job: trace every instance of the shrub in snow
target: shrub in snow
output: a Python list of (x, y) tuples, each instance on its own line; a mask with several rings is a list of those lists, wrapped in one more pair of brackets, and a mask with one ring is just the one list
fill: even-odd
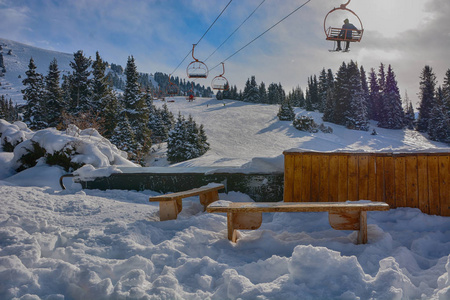
[(14, 148), (20, 143), (30, 138), (34, 133), (29, 129), (28, 129), (26, 124), (20, 121), (17, 121), (12, 124), (0, 118), (0, 136), (1, 144), (3, 151), (8, 152), (13, 152)]
[(305, 131), (314, 133), (317, 132), (318, 132), (318, 124), (316, 123), (315, 122), (313, 118), (308, 116), (298, 116), (293, 122), (293, 126), (297, 129), (301, 131)]
[(89, 164), (96, 168), (103, 168), (112, 165), (121, 165), (136, 166), (126, 160), (127, 154), (123, 151), (119, 150), (108, 140), (104, 138), (94, 129), (79, 130), (76, 126), (70, 125), (66, 131), (59, 131), (53, 128), (46, 129), (37, 131), (31, 138), (22, 142), (14, 148), (14, 153), (15, 169), (19, 171), (35, 166), (40, 161), (52, 165), (57, 165), (62, 167), (67, 171), (74, 170), (86, 164)]
[(319, 127), (319, 130), (324, 133), (333, 133), (333, 129), (329, 126), (327, 126), (322, 123), (321, 123)]

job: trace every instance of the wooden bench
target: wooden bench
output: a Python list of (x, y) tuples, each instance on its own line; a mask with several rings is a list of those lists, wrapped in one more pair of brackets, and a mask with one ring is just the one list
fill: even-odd
[(233, 202), (217, 202), (213, 203), (207, 207), (207, 212), (214, 213), (227, 213), (227, 217), (228, 239), (235, 243), (238, 238), (238, 229), (247, 230), (253, 230), (259, 228), (262, 222), (262, 212), (329, 212), (329, 222), (332, 228), (338, 230), (358, 230), (357, 244), (367, 243), (367, 211), (384, 211), (389, 210), (389, 204), (382, 202), (366, 202), (359, 201), (351, 202), (347, 202)]
[(205, 211), (208, 205), (215, 201), (219, 199), (218, 190), (224, 189), (226, 187), (222, 184), (209, 184), (209, 185), (185, 191), (151, 197), (149, 199), (150, 202), (155, 202), (159, 201), (160, 213), (160, 221), (176, 219), (178, 214), (182, 211), (182, 199), (185, 198), (195, 196), (199, 196), (200, 202), (203, 206)]

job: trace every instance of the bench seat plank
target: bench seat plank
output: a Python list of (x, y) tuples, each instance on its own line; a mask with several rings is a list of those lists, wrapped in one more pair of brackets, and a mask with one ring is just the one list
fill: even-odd
[(182, 211), (182, 199), (185, 198), (195, 196), (199, 196), (200, 203), (202, 204), (205, 211), (207, 206), (215, 201), (219, 200), (218, 190), (224, 189), (226, 187), (222, 184), (211, 183), (206, 186), (200, 187), (185, 191), (173, 193), (151, 197), (149, 199), (150, 202), (159, 202), (160, 214), (160, 221), (171, 220), (176, 219), (178, 214)]
[(389, 204), (382, 202), (351, 201), (349, 202), (261, 202), (257, 203), (253, 202), (223, 202), (219, 201), (209, 205), (206, 210), (211, 213), (227, 213), (227, 223), (228, 239), (235, 243), (239, 236), (237, 229), (252, 230), (259, 228), (262, 223), (262, 212), (329, 212), (329, 222), (332, 228), (338, 230), (358, 230), (357, 244), (364, 244), (368, 242), (367, 229), (367, 211), (384, 211), (389, 210)]
[(210, 184), (207, 186), (192, 189), (190, 190), (178, 192), (150, 197), (149, 200), (151, 202), (169, 201), (180, 198), (185, 198), (199, 195), (203, 193), (214, 191), (217, 191), (225, 188), (223, 184)]
[(207, 211), (213, 213), (242, 212), (306, 212), (337, 212), (360, 211), (382, 211), (389, 210), (389, 204), (382, 202), (236, 202), (223, 204), (219, 202), (216, 202), (208, 206)]

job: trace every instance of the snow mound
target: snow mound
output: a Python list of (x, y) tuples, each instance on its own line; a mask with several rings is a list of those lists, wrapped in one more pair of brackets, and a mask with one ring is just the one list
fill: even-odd
[(14, 146), (25, 140), (29, 139), (34, 133), (28, 128), (26, 124), (20, 121), (17, 121), (12, 124), (0, 118), (0, 133), (1, 145), (3, 146), (8, 143)]
[(70, 125), (65, 131), (59, 131), (54, 128), (49, 128), (38, 131), (34, 133), (27, 128), (25, 124), (21, 122), (17, 125), (15, 124), (8, 126), (5, 121), (0, 124), (5, 124), (1, 127), (6, 127), (5, 132), (9, 140), (20, 139), (24, 140), (18, 144), (14, 149), (14, 155), (13, 162), (16, 169), (21, 166), (20, 158), (31, 152), (36, 144), (45, 150), (45, 155), (52, 155), (58, 153), (64, 153), (70, 156), (70, 161), (75, 164), (84, 165), (88, 164), (97, 169), (103, 168), (107, 168), (109, 173), (117, 170), (109, 167), (113, 165), (116, 167), (137, 167), (137, 165), (127, 160), (127, 153), (120, 150), (107, 139), (101, 136), (98, 131), (92, 128), (81, 130), (74, 125)]

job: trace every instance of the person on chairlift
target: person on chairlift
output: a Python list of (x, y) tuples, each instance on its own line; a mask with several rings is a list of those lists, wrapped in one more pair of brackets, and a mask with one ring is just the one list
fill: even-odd
[[(349, 51), (350, 40), (352, 39), (352, 31), (354, 30), (358, 30), (356, 31), (361, 32), (351, 23), (350, 23), (348, 19), (345, 19), (344, 22), (344, 26), (343, 24), (342, 29), (339, 35), (340, 38), (347, 40), (346, 42), (346, 46), (345, 51)], [(338, 40), (337, 43), (337, 47), (336, 51), (341, 51), (341, 41)]]

